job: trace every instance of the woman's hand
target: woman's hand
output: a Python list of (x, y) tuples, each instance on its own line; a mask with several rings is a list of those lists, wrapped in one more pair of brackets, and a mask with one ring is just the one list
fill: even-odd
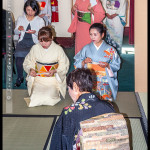
[(18, 29), (20, 31), (24, 30), (24, 27), (23, 26), (19, 26)]
[(92, 61), (92, 59), (88, 57), (86, 59), (82, 61), (82, 66), (83, 68), (85, 64), (93, 62)]
[(74, 16), (76, 9), (77, 11), (77, 5), (74, 5), (71, 10), (71, 11), (73, 14)]
[(85, 64), (93, 62), (92, 61), (92, 59), (88, 57), (84, 60)]
[(47, 72), (49, 74), (45, 74), (46, 77), (50, 77), (54, 75), (57, 71), (55, 70), (51, 70)]
[(30, 71), (29, 75), (33, 77), (36, 77), (36, 73), (34, 69), (31, 68)]
[(91, 8), (91, 4), (89, 4), (87, 9), (93, 14), (94, 14), (94, 11), (92, 7)]
[(98, 65), (103, 68), (104, 68), (108, 67), (106, 68), (110, 69), (109, 63), (105, 62), (99, 62), (99, 64)]
[(32, 34), (36, 33), (36, 30), (28, 30), (27, 33)]

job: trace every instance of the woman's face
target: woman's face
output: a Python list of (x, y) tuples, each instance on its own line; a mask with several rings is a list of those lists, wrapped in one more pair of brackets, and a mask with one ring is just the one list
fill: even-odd
[(50, 41), (39, 41), (41, 46), (45, 49), (48, 49), (52, 42), (52, 40)]
[(28, 6), (26, 8), (26, 12), (28, 16), (35, 16), (36, 11), (33, 10), (32, 7)]
[(102, 41), (103, 36), (104, 38), (104, 33), (102, 33), (102, 35), (96, 30), (98, 29), (93, 29), (95, 28), (91, 29), (89, 33), (90, 35), (91, 40), (93, 41), (95, 45), (100, 44)]

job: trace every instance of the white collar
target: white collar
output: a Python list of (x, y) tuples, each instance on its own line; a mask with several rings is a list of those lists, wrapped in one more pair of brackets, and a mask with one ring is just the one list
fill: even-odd
[(99, 50), (99, 48), (100, 48), (103, 42), (102, 40), (102, 43), (101, 42), (100, 46), (97, 47), (94, 43), (93, 41), (93, 43), (96, 49)]

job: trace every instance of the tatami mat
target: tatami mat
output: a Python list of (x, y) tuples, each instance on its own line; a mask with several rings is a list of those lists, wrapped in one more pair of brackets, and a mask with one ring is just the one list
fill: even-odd
[(132, 131), (129, 133), (132, 134), (132, 144), (133, 150), (146, 150), (148, 149), (144, 134), (142, 128), (141, 122), (140, 119), (129, 119), (130, 121), (130, 123)]
[[(3, 115), (4, 113), (3, 122), (3, 149), (6, 150), (42, 150), (43, 148), (47, 150), (49, 149), (51, 134), (53, 128), (51, 128), (56, 122), (56, 117), (58, 114), (59, 116), (64, 106), (71, 105), (72, 101), (67, 91), (66, 99), (64, 99), (55, 106), (41, 106), (30, 108), (28, 108), (23, 98), (28, 96), (27, 90), (21, 90), (13, 89), (12, 92), (12, 100), (11, 98), (12, 106), (12, 113), (7, 113), (6, 108), (8, 102), (6, 99), (6, 90), (3, 90)], [(127, 122), (130, 138), (130, 144), (131, 150), (147, 150), (147, 143), (146, 143), (140, 119), (141, 119), (141, 115), (137, 104), (136, 97), (134, 92), (118, 92), (117, 99), (114, 104), (116, 112), (123, 113)]]
[(147, 92), (145, 93), (141, 92), (143, 93), (139, 92), (138, 93), (140, 97), (141, 101), (144, 111), (144, 112), (146, 116), (146, 118), (148, 118), (148, 114), (147, 116), (148, 110), (148, 96)]
[(39, 118), (27, 117), (29, 118), (23, 117), (4, 117), (3, 120), (3, 150), (41, 150), (43, 149), (49, 133), (53, 120), (53, 118)]
[[(12, 113), (10, 114), (18, 114), (35, 115), (60, 115), (61, 111), (62, 111), (63, 107), (70, 105), (72, 102), (72, 101), (69, 95), (67, 93), (66, 98), (64, 101), (64, 99), (60, 101), (57, 105), (53, 106), (40, 106), (29, 108), (31, 107), (27, 107), (25, 100), (24, 102), (24, 97), (28, 97), (28, 95), (27, 90), (21, 90), (23, 89), (15, 90), (17, 89), (13, 90), (12, 91), (12, 100), (11, 100), (13, 105), (12, 106)], [(6, 90), (3, 90), (3, 114), (7, 114), (6, 106), (7, 102), (6, 97)]]
[(141, 116), (138, 106), (136, 99), (135, 93), (133, 92), (118, 92), (116, 101), (114, 102), (116, 103), (115, 107), (117, 112), (124, 114), (125, 117), (141, 117)]
[[(31, 108), (27, 107), (25, 100), (24, 102), (24, 97), (28, 97), (28, 95), (27, 90), (18, 90), (14, 89), (13, 91), (12, 89), (12, 113), (10, 114), (17, 114), (36, 115), (60, 115), (61, 112), (64, 107), (69, 105), (73, 102), (72, 101), (67, 91), (66, 98), (66, 99), (61, 100), (59, 103), (54, 106), (40, 106)], [(116, 111), (121, 113), (128, 117), (141, 117), (138, 106), (136, 100), (135, 93), (133, 92), (118, 92), (117, 99), (114, 104)], [(6, 109), (6, 104), (8, 103), (6, 99), (6, 91), (4, 88), (3, 93), (3, 114), (8, 114), (7, 110)]]

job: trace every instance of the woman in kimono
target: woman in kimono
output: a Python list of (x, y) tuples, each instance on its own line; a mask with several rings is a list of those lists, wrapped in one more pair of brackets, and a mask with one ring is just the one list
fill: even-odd
[(110, 45), (114, 47), (118, 52), (119, 53), (121, 53), (122, 44), (123, 40), (123, 37), (124, 27), (126, 23), (126, 14), (127, 0), (101, 0), (102, 2), (102, 4), (106, 12), (106, 17), (103, 21), (107, 28), (106, 40), (105, 41)]
[(15, 57), (17, 72), (17, 78), (16, 82), (14, 86), (17, 87), (19, 87), (24, 80), (23, 73), (23, 64), (22, 66), (25, 57), (29, 52), (31, 48), (34, 44), (38, 43), (38, 37), (37, 39), (38, 32), (41, 27), (45, 26), (44, 20), (38, 16), (39, 12), (40, 12), (38, 3), (34, 0), (28, 0), (24, 5), (24, 15), (19, 17), (17, 20), (15, 29), (14, 31), (15, 35), (19, 35), (19, 39), (17, 44), (16, 47), (14, 55)]
[[(43, 18), (45, 22), (45, 24), (46, 26), (50, 24), (51, 24), (51, 14), (52, 16), (51, 9), (51, 5), (50, 0), (36, 0), (39, 4), (40, 8), (40, 12), (39, 17)], [(24, 0), (25, 2), (28, 0)]]
[(90, 70), (88, 69), (83, 68), (79, 68), (74, 70), (67, 76), (67, 83), (69, 94), (73, 100), (73, 104), (63, 109), (61, 114), (58, 120), (55, 125), (52, 136), (50, 148), (49, 150), (77, 150), (77, 145), (78, 141), (77, 136), (80, 130), (80, 122), (87, 119), (100, 115), (107, 113), (111, 113), (115, 112), (113, 107), (109, 102), (98, 99), (92, 92), (92, 75)]
[(68, 32), (73, 33), (75, 32), (75, 54), (77, 54), (85, 45), (90, 43), (91, 41), (90, 37), (89, 36), (89, 28), (91, 24), (98, 22), (101, 23), (105, 16), (105, 12), (100, 1), (101, 0), (76, 0), (76, 1), (72, 9), (72, 13), (74, 14), (74, 17), (70, 26), (68, 30)]
[(28, 75), (26, 79), (27, 80), (27, 84), (28, 92), (30, 97), (29, 98), (25, 98), (25, 102), (26, 100), (28, 106), (31, 107), (42, 105), (49, 105), (53, 106), (61, 100), (60, 97), (60, 93), (65, 99), (66, 89), (66, 75), (68, 71), (69, 65), (69, 61), (63, 49), (52, 40), (52, 33), (51, 29), (47, 26), (48, 27), (44, 27), (39, 30), (38, 37), (39, 43), (33, 46), (28, 54), (25, 58), (23, 65), (25, 71)]
[(92, 25), (91, 26), (89, 30), (90, 36), (90, 37), (92, 41), (91, 43), (84, 46), (82, 50), (74, 56), (75, 61), (74, 66), (75, 64), (75, 68), (81, 68), (83, 67), (91, 69), (93, 73), (93, 91), (99, 98), (104, 100), (108, 100), (112, 101), (113, 99), (115, 100), (117, 95), (118, 87), (117, 72), (120, 68), (120, 58), (115, 49), (111, 46), (107, 44), (106, 43), (103, 39), (105, 31), (105, 27), (101, 24), (100, 23), (96, 23)]

